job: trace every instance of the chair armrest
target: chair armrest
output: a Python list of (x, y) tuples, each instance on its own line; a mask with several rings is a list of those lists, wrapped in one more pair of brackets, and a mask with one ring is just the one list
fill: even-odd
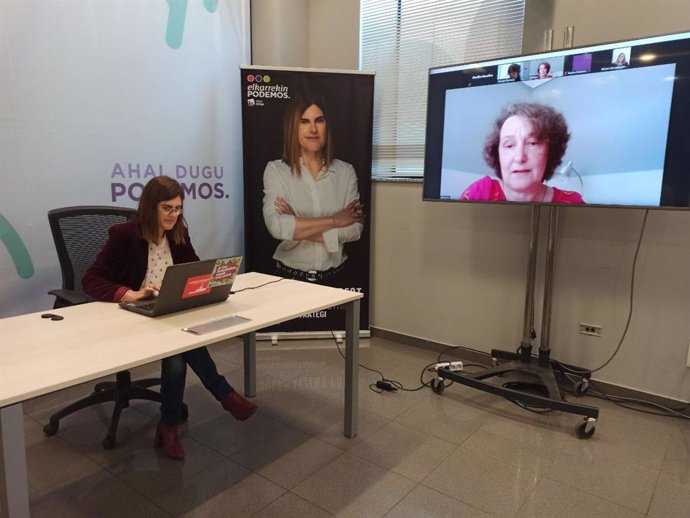
[(95, 300), (90, 297), (86, 295), (78, 293), (72, 290), (64, 289), (56, 289), (48, 291), (48, 294), (53, 295), (59, 299), (67, 303), (66, 305), (76, 305), (91, 302)]

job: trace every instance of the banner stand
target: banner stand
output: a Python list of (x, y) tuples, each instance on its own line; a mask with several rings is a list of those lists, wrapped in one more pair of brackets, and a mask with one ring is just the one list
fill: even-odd
[[(370, 72), (296, 68), (241, 66), (245, 232), (245, 266), (247, 270), (364, 293), (360, 308), (360, 331), (369, 333), (369, 291), (372, 145), (373, 131), (374, 74)], [(275, 343), (279, 339), (329, 338), (332, 331), (345, 329), (345, 308), (337, 307), (312, 313), (269, 329), (263, 334)]]
[[(270, 341), (272, 345), (277, 346), (281, 340), (285, 341), (296, 340), (332, 340), (333, 336), (330, 332), (316, 331), (311, 332), (286, 332), (264, 333), (256, 333), (256, 341)], [(345, 335), (345, 330), (334, 330), (333, 332), (336, 338), (336, 341), (340, 344), (344, 343)], [(360, 339), (365, 339), (370, 338), (370, 330), (360, 330)]]

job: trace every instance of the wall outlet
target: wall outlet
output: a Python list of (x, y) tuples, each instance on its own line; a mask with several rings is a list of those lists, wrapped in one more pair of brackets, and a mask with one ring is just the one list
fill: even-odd
[(579, 332), (586, 335), (593, 336), (601, 337), (602, 327), (601, 325), (583, 323), (579, 323)]

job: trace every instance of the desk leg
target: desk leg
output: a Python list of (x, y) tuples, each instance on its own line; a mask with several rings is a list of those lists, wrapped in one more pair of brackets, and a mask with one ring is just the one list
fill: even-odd
[(256, 394), (256, 340), (255, 333), (254, 332), (243, 335), (244, 347), (244, 388), (245, 396), (250, 397), (254, 397)]
[(358, 364), (359, 350), (360, 304), (359, 299), (345, 305), (346, 315), (346, 351), (345, 374), (345, 398), (344, 435), (351, 438), (356, 436), (358, 432)]
[(23, 405), (19, 403), (14, 405), (0, 409), (0, 515), (11, 518), (29, 518), (29, 499), (23, 414)]

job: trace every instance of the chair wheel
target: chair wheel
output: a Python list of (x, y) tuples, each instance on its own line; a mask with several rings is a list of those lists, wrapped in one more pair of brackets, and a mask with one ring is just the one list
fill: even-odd
[(445, 388), (445, 386), (442, 378), (433, 378), (431, 381), (431, 387), (434, 392), (438, 394), (442, 394)]
[(102, 445), (104, 449), (109, 450), (111, 450), (115, 448), (116, 443), (115, 438), (110, 436), (106, 436), (106, 438), (102, 441)]
[(181, 418), (182, 422), (187, 422), (189, 417), (188, 405), (185, 403), (183, 403), (182, 408), (181, 414)]
[(573, 390), (576, 397), (580, 397), (584, 395), (587, 391), (589, 387), (589, 383), (587, 379), (583, 379), (582, 381), (578, 382), (573, 386)]
[(595, 431), (595, 427), (593, 423), (590, 424), (589, 420), (584, 420), (586, 421), (577, 426), (576, 431), (577, 437), (581, 439), (589, 439), (594, 435)]
[(46, 436), (54, 436), (58, 431), (59, 427), (59, 423), (54, 423), (50, 422), (43, 427), (43, 431)]

